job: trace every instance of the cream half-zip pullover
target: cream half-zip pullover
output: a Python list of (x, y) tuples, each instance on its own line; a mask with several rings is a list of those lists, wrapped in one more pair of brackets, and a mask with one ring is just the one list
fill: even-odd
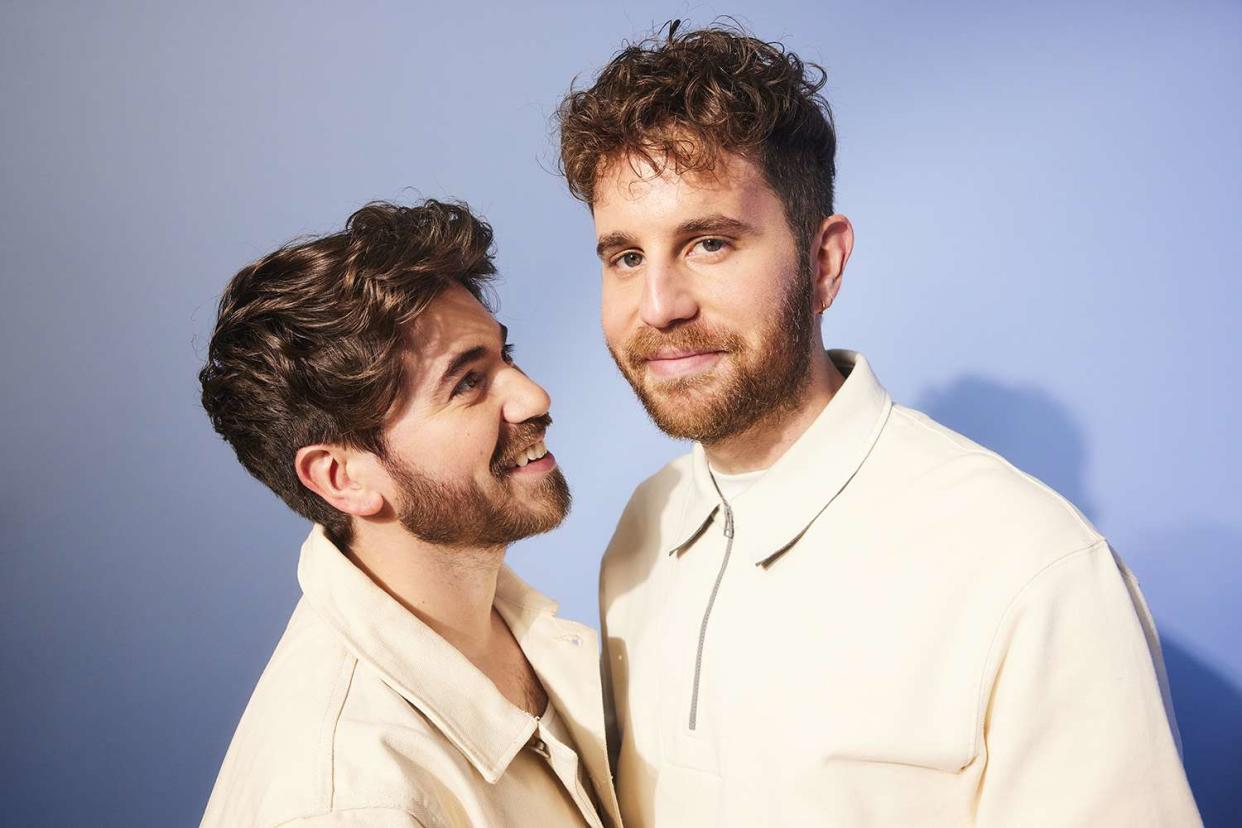
[(943, 826), (1122, 827), (1201, 825), (1180, 760), (1155, 629), (1134, 578), (1088, 521), (1063, 498), (994, 454), (912, 410), (893, 404), (860, 354), (834, 350), (830, 355), (848, 379), (820, 416), (779, 461), (730, 503), (720, 499), (700, 445), (639, 486), (619, 523), (601, 569), (606, 674), (615, 717), (617, 790), (626, 826), (838, 826), (842, 828)]
[(244, 713), (224, 761), (202, 823), (205, 828), (273, 828), (281, 826), (420, 828), (482, 826), (619, 826), (606, 755), (596, 634), (590, 628), (554, 616), (556, 605), (522, 582), (507, 566), (500, 570), (495, 603), (548, 693), (551, 715), (536, 719), (510, 703), (481, 670), (353, 566), (316, 525), (303, 547), (297, 574), (304, 593)]

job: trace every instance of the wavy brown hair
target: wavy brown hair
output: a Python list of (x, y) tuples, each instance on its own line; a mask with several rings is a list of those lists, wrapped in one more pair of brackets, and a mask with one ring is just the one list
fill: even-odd
[(494, 271), (492, 229), (464, 205), (428, 200), (410, 208), (376, 201), (350, 215), (343, 232), (291, 242), (236, 273), (222, 295), (205, 365), (199, 374), (203, 405), (216, 431), (231, 445), (242, 465), (298, 513), (323, 525), (337, 543), (347, 548), (352, 536), (349, 518), (302, 485), (293, 466), (298, 449), (318, 443), (346, 445), (386, 456), (383, 424), (408, 387), (403, 353), (410, 345), (407, 326), (448, 286), (459, 283), (490, 308), (485, 291)]
[(739, 154), (756, 162), (781, 200), (795, 238), (805, 239), (833, 209), (836, 139), (830, 108), (820, 92), (827, 77), (821, 66), (805, 62), (778, 44), (764, 42), (731, 25), (679, 32), (680, 21), (674, 21), (660, 34), (623, 49), (609, 61), (590, 89), (571, 89), (558, 108), (561, 169), (574, 196), (590, 205), (594, 203), (596, 182), (609, 164), (621, 159), (642, 160), (658, 171), (669, 165), (677, 172), (712, 170), (721, 151)]

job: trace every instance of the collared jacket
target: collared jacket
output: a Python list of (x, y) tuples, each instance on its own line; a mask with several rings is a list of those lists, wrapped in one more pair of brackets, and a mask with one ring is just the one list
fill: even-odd
[(355, 567), (316, 526), (303, 546), (297, 574), (304, 593), (244, 713), (222, 766), (202, 822), (203, 828), (346, 828), (464, 828), (468, 826), (619, 826), (605, 749), (597, 638), (590, 628), (554, 616), (556, 606), (502, 566), (494, 602), (548, 692), (551, 713), (537, 719), (511, 704), (481, 671)]
[(944, 826), (1123, 827), (1201, 825), (1182, 767), (1156, 632), (1136, 581), (1094, 527), (1068, 501), (992, 452), (890, 399), (860, 354), (831, 351), (847, 381), (817, 419), (776, 464), (731, 503), (719, 496), (700, 445), (638, 486), (616, 530), (601, 569), (601, 607), (618, 791), (626, 826), (839, 826), (843, 828)]

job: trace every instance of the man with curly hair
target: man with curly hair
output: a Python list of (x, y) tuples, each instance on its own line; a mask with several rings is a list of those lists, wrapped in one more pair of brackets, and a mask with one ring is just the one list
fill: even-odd
[(484, 291), (493, 273), (491, 228), (463, 206), (430, 200), (411, 208), (375, 203), (356, 211), (342, 232), (285, 246), (240, 271), (225, 290), (200, 381), (205, 410), (246, 469), (314, 525), (301, 551), (297, 574), (304, 593), (238, 725), (202, 822), (212, 828), (296, 826), (614, 826), (620, 824), (608, 770), (595, 635), (589, 628), (555, 617), (555, 604), (530, 588), (502, 563), (507, 544), (560, 525), (569, 507), (569, 489), (545, 443), (550, 398), (515, 365), (506, 330), (489, 312)]
[(1181, 763), (1156, 632), (1136, 581), (1095, 528), (1065, 499), (991, 452), (891, 399), (861, 353), (825, 349), (819, 322), (836, 297), (854, 241), (852, 225), (833, 206), (835, 133), (818, 66), (730, 27), (679, 32), (673, 23), (667, 34), (623, 49), (588, 88), (571, 90), (559, 110), (562, 167), (572, 193), (591, 207), (603, 273), (602, 322), (611, 356), (656, 424), (667, 434), (695, 441), (693, 448), (636, 488), (601, 565), (600, 597), (616, 782), (626, 826), (1188, 826), (1200, 823)]

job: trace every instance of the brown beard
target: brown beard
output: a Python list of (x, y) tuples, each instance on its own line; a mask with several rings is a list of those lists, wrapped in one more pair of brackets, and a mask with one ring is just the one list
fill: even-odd
[(552, 420), (545, 416), (522, 423), (503, 434), (492, 459), (491, 470), (497, 482), (497, 493), (489, 493), (476, 480), (463, 484), (451, 484), (425, 475), (408, 464), (390, 459), (383, 463), (396, 482), (400, 493), (396, 507), (398, 518), (407, 531), (427, 542), (449, 546), (502, 546), (556, 528), (568, 514), (572, 498), (566, 481), (558, 466), (536, 483), (522, 484), (527, 494), (519, 495), (515, 484), (508, 476), (509, 458), (515, 450), (520, 451), (540, 437)]
[[(745, 432), (761, 422), (776, 418), (796, 408), (803, 398), (810, 369), (810, 351), (814, 324), (812, 281), (809, 269), (804, 266), (796, 279), (791, 279), (778, 314), (762, 335), (759, 349), (748, 348), (738, 334), (693, 321), (664, 333), (650, 327), (643, 327), (626, 341), (622, 355), (609, 345), (609, 352), (655, 424), (668, 435), (711, 445)], [(710, 372), (690, 377), (658, 381), (657, 389), (644, 384), (645, 361), (664, 348), (726, 352), (720, 361), (731, 360), (734, 366), (732, 374), (723, 381)]]

